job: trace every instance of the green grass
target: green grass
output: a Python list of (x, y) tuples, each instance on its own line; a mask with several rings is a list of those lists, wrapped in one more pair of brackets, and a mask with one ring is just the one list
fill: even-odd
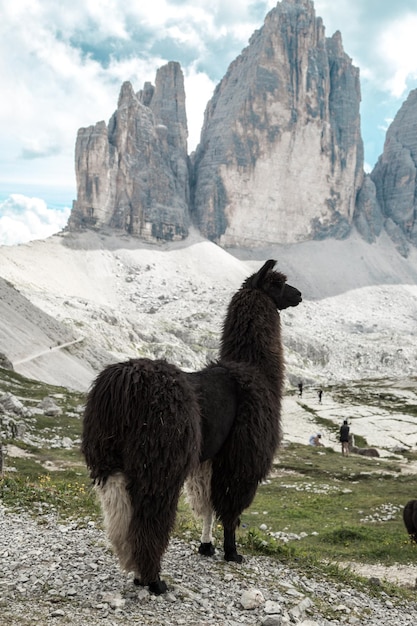
[[(417, 417), (417, 404), (415, 397), (415, 390), (417, 382), (417, 377), (411, 377), (400, 384), (391, 385), (390, 381), (373, 380), (352, 382), (348, 385), (339, 385), (332, 387), (331, 392), (334, 399), (343, 404), (362, 405), (377, 407), (383, 409), (388, 412), (403, 412), (413, 417)], [(414, 400), (410, 396), (410, 391), (414, 396)]]
[[(308, 446), (293, 444), (279, 453), (280, 463), (274, 467), (278, 475), (259, 487), (256, 497), (251, 507), (242, 514), (238, 540), (246, 547), (270, 553), (288, 551), (295, 557), (306, 557), (316, 560), (339, 562), (354, 561), (368, 563), (382, 563), (386, 565), (414, 563), (417, 555), (417, 546), (409, 542), (402, 519), (402, 507), (413, 495), (416, 477), (398, 475), (398, 462), (383, 462), (352, 455), (346, 459), (328, 448), (321, 449), (320, 453)], [(306, 535), (286, 544), (272, 536), (278, 532)], [(185, 505), (180, 511), (185, 529), (189, 530)], [(268, 530), (260, 530), (261, 525), (266, 526)]]
[(15, 511), (29, 511), (33, 514), (39, 516), (49, 513), (53, 513), (61, 519), (76, 519), (80, 521), (94, 519), (99, 519), (100, 515), (95, 495), (85, 475), (72, 471), (67, 471), (59, 474), (48, 472), (40, 473), (36, 476), (25, 475), (7, 476), (0, 480), (0, 498), (5, 506)]

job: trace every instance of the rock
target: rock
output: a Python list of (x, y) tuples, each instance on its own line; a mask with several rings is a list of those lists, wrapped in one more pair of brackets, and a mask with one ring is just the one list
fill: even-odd
[(281, 617), (277, 615), (268, 615), (268, 616), (262, 619), (261, 622), (262, 626), (280, 626), (284, 623), (283, 622)]
[(385, 219), (383, 215), (376, 196), (376, 190), (374, 182), (368, 174), (364, 178), (362, 186), (359, 191), (357, 198), (356, 206), (353, 220), (357, 230), (368, 243), (374, 243), (379, 236), (383, 228)]
[(241, 606), (246, 610), (250, 610), (255, 609), (263, 605), (265, 601), (264, 597), (261, 591), (257, 589), (253, 588), (244, 591), (241, 596), (240, 600)]
[(10, 413), (20, 416), (25, 414), (25, 408), (22, 402), (17, 398), (10, 392), (6, 392), (0, 396), (0, 404), (3, 410)]
[(281, 614), (282, 610), (282, 609), (281, 605), (277, 602), (272, 601), (268, 600), (269, 601), (266, 601), (264, 609), (265, 613), (270, 614)]
[(109, 604), (112, 609), (119, 609), (125, 606), (126, 602), (126, 600), (122, 598), (120, 594), (117, 594), (112, 597), (111, 597), (107, 600)]
[(312, 606), (312, 602), (309, 597), (304, 597), (297, 605), (290, 609), (289, 614), (290, 612), (290, 616), (296, 619), (301, 619), (304, 615), (307, 609), (308, 609)]
[(47, 396), (38, 404), (38, 407), (46, 416), (55, 417), (62, 414), (62, 410), (51, 397)]
[(6, 355), (2, 353), (0, 353), (0, 368), (4, 369), (8, 369), (12, 370), (14, 369), (12, 363)]
[[(359, 115), (360, 92), (358, 71), (344, 52), (340, 32), (327, 39), (321, 18), (316, 18), (312, 0), (283, 0), (266, 17), (263, 27), (254, 33), (247, 47), (231, 65), (207, 106), (200, 142), (190, 164), (187, 154), (187, 125), (182, 71), (178, 63), (170, 62), (158, 70), (154, 86), (147, 82), (136, 95), (128, 81), (122, 85), (117, 109), (107, 125), (104, 121), (79, 130), (75, 149), (77, 192), (68, 225), (69, 229), (114, 227), (150, 241), (179, 239), (187, 236), (191, 213), (203, 235), (225, 246), (240, 245), (253, 246), (333, 237), (342, 238), (349, 234), (358, 190), (362, 184), (363, 151)], [(300, 186), (300, 171), (304, 181)]]
[(390, 217), (385, 222), (385, 229), (388, 234), (394, 243), (397, 250), (401, 255), (406, 258), (408, 256), (410, 247), (407, 238), (400, 225), (396, 224)]

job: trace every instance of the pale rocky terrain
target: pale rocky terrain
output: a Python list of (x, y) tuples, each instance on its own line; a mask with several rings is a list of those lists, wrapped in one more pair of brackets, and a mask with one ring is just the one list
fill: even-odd
[(415, 602), (398, 601), (383, 593), (374, 597), (361, 590), (301, 574), (276, 560), (264, 557), (248, 557), (242, 566), (224, 562), (219, 554), (214, 559), (205, 559), (196, 554), (197, 544), (172, 540), (163, 562), (163, 572), (170, 586), (169, 592), (163, 596), (151, 596), (147, 590), (134, 587), (131, 578), (121, 573), (114, 558), (105, 543), (102, 531), (86, 519), (73, 524), (58, 520), (52, 515), (43, 516), (42, 525), (25, 515), (18, 515), (5, 511), (0, 505), (0, 622), (2, 626), (63, 625), (82, 626), (124, 626), (128, 624), (162, 626), (236, 626), (240, 625), (283, 626), (294, 624), (301, 626), (332, 626), (339, 624), (378, 626), (414, 626), (417, 618), (417, 606)]
[[(358, 384), (377, 379), (372, 384), (401, 395), (405, 402), (415, 403), (415, 380), (417, 365), (417, 251), (404, 260), (387, 237), (372, 245), (355, 236), (345, 241), (309, 242), (254, 251), (233, 250), (233, 255), (195, 233), (184, 243), (152, 245), (113, 232), (99, 233), (89, 231), (79, 234), (67, 233), (27, 244), (0, 248), (0, 276), (14, 285), (20, 293), (9, 291), (0, 301), (0, 350), (21, 374), (82, 391), (88, 388), (97, 372), (107, 363), (138, 356), (163, 357), (188, 370), (198, 369), (215, 357), (223, 318), (229, 299), (247, 276), (260, 267), (267, 258), (278, 258), (278, 266), (303, 293), (303, 303), (295, 309), (283, 311), (281, 315), (287, 366), (287, 409), (284, 413), (284, 430), (295, 440), (307, 440), (312, 414), (303, 410), (291, 394), (301, 379), (316, 405), (316, 388), (339, 384)], [(323, 405), (314, 407), (338, 424), (342, 418), (356, 419), (355, 430), (374, 446), (417, 445), (417, 426), (409, 417), (387, 411), (382, 407), (338, 406), (338, 402), (325, 393)]]

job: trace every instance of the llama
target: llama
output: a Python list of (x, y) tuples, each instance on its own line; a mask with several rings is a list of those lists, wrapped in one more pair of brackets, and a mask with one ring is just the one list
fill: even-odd
[(404, 524), (412, 542), (417, 542), (417, 499), (412, 500), (408, 501), (403, 510), (403, 518)]
[(286, 284), (286, 276), (272, 271), (275, 261), (268, 261), (258, 273), (248, 278), (231, 300), (226, 317), (221, 338), (220, 362), (227, 365), (237, 381), (240, 395), (238, 410), (229, 435), (225, 443), (213, 459), (202, 464), (192, 472), (186, 483), (187, 498), (196, 516), (202, 518), (203, 524), (199, 553), (208, 556), (214, 555), (212, 531), (214, 521), (217, 516), (222, 523), (224, 531), (224, 558), (229, 561), (242, 562), (243, 558), (237, 553), (235, 535), (240, 515), (252, 502), (259, 483), (268, 475), (276, 451), (281, 439), (280, 412), (284, 373), (279, 310), (296, 305), (301, 301), (301, 293)]
[(281, 437), (280, 410), (284, 370), (281, 343), (279, 310), (298, 305), (302, 301), (300, 292), (286, 283), (286, 276), (273, 270), (276, 262), (270, 259), (257, 273), (246, 279), (229, 304), (223, 327), (219, 360), (198, 372), (186, 373), (164, 360), (136, 359), (107, 366), (97, 377), (88, 394), (83, 423), (82, 451), (101, 502), (107, 533), (123, 570), (134, 572), (136, 584), (147, 586), (152, 593), (159, 594), (167, 591), (167, 585), (160, 577), (160, 566), (175, 520), (178, 501), (185, 480), (189, 476), (189, 492), (194, 509), (205, 517), (200, 553), (214, 553), (211, 534), (213, 512), (220, 518), (224, 529), (224, 559), (241, 563), (242, 557), (237, 553), (235, 534), (240, 515), (252, 502), (258, 485), (268, 473)]
[(349, 452), (360, 455), (370, 457), (377, 458), (381, 456), (376, 448), (362, 448), (355, 446), (355, 439), (353, 434), (349, 434), (349, 442), (348, 444), (349, 448)]

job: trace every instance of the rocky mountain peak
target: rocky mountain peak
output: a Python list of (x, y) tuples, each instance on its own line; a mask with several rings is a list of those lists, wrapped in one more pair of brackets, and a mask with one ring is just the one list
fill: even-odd
[(165, 239), (171, 240), (183, 238), (188, 235), (189, 217), (189, 192), (185, 95), (182, 71), (178, 63), (173, 62), (158, 71), (155, 88), (147, 82), (142, 90), (136, 95), (130, 82), (125, 82), (121, 87), (117, 109), (106, 126), (105, 121), (78, 131), (75, 153), (77, 183), (77, 200), (74, 204), (69, 222), (69, 229), (74, 230), (84, 227), (100, 228), (106, 226), (118, 228), (148, 240)]
[(178, 63), (170, 62), (158, 69), (154, 85), (147, 81), (136, 94), (130, 81), (122, 85), (116, 110), (108, 123), (102, 122), (79, 130), (75, 150), (77, 194), (69, 222), (69, 229), (114, 227), (149, 241), (182, 239), (186, 237), (192, 219), (205, 237), (225, 247), (263, 247), (279, 243), (294, 243), (316, 239), (348, 237), (354, 225), (367, 242), (374, 242), (385, 229), (402, 255), (407, 255), (410, 244), (417, 245), (416, 205), (417, 131), (416, 115), (417, 91), (411, 93), (388, 131), (384, 151), (371, 176), (364, 176), (359, 107), (361, 98), (359, 72), (345, 52), (340, 31), (327, 38), (322, 19), (316, 16), (312, 0), (282, 0), (266, 16), (263, 26), (253, 33), (246, 48), (231, 64), (206, 107), (200, 143), (191, 157), (187, 156), (187, 124), (183, 73)]
[(294, 242), (327, 236), (343, 237), (349, 232), (357, 193), (362, 183), (363, 151), (360, 130), (359, 104), (360, 100), (359, 73), (343, 50), (340, 33), (326, 40), (321, 18), (316, 18), (313, 3), (309, 1), (285, 0), (267, 15), (263, 27), (254, 33), (248, 46), (231, 65), (207, 106), (200, 144), (197, 149), (194, 162), (193, 213), (200, 228), (207, 237), (227, 246), (255, 246), (278, 242)]
[(371, 174), (371, 178), (375, 185), (377, 203), (384, 217), (387, 229), (396, 242), (401, 253), (407, 255), (410, 243), (417, 246), (417, 201), (416, 194), (417, 172), (417, 89), (411, 91), (387, 131), (383, 152)]

